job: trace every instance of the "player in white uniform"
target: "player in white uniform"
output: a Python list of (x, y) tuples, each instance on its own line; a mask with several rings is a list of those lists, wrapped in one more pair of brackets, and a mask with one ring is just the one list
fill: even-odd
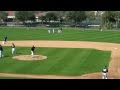
[(54, 34), (55, 30), (53, 27), (53, 32)]
[(58, 28), (58, 33), (62, 33), (62, 28), (60, 28), (59, 30)]
[(50, 29), (48, 29), (48, 33), (50, 33)]
[(0, 58), (4, 57), (3, 56), (3, 49), (1, 44), (0, 46)]
[(102, 79), (108, 79), (107, 75), (108, 71), (107, 67), (105, 66), (102, 71)]
[(12, 46), (12, 56), (14, 54), (15, 50), (15, 44), (13, 42), (11, 48)]
[(34, 57), (34, 51), (35, 49), (34, 44), (31, 49), (31, 56)]
[(58, 28), (58, 33), (60, 33), (61, 32)]

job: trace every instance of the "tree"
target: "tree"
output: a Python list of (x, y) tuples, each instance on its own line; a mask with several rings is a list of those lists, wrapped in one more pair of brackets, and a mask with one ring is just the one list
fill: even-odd
[(120, 18), (120, 11), (114, 11), (113, 13), (115, 21), (116, 21), (116, 28), (118, 28), (118, 26)]
[(58, 18), (56, 14), (52, 12), (48, 12), (45, 16), (46, 16), (46, 20), (49, 21), (53, 20), (54, 21), (58, 20)]
[(115, 11), (105, 11), (103, 15), (102, 16), (102, 21), (104, 26), (105, 24), (105, 27), (110, 28), (112, 28), (114, 22), (115, 23), (116, 22), (115, 17), (116, 16), (114, 12)]
[(85, 11), (70, 11), (67, 16), (68, 19), (71, 20), (76, 23), (81, 22), (86, 19), (87, 16), (86, 15)]
[(15, 16), (17, 17), (15, 18), (23, 22), (24, 22), (28, 20), (34, 21), (35, 20), (35, 16), (33, 11), (16, 11)]
[(93, 11), (86, 11), (86, 15), (89, 20), (95, 20), (96, 19), (95, 12)]
[(42, 20), (42, 24), (44, 20), (46, 23), (46, 16), (40, 16), (39, 19)]
[(8, 14), (4, 11), (0, 11), (0, 20), (5, 21), (7, 18)]

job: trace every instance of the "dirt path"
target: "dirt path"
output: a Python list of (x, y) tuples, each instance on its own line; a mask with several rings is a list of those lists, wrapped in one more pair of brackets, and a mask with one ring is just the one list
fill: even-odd
[[(13, 42), (17, 45), (15, 46), (26, 47), (32, 47), (30, 46), (35, 45), (37, 47), (50, 47), (65, 48), (94, 48), (99, 50), (112, 51), (110, 64), (109, 65), (109, 78), (112, 79), (120, 79), (120, 59), (119, 61), (120, 57), (120, 44), (109, 43), (95, 42), (78, 41), (52, 41), (42, 40), (38, 41), (36, 40), (32, 41), (28, 40), (30, 41), (11, 41), (7, 42), (8, 43), (2, 46), (11, 46), (11, 43)], [(14, 74), (0, 73), (0, 76), (20, 77), (33, 78), (43, 78), (58, 79), (83, 79), (81, 78), (86, 79), (101, 79), (101, 73), (96, 73), (88, 74), (80, 76), (64, 76), (48, 75), (30, 75), (18, 74)], [(0, 43), (2, 43), (1, 41)]]

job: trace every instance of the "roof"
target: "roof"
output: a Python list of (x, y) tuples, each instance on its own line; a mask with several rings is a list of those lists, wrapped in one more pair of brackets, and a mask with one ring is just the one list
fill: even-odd
[(15, 11), (6, 11), (8, 14), (8, 16), (15, 16)]

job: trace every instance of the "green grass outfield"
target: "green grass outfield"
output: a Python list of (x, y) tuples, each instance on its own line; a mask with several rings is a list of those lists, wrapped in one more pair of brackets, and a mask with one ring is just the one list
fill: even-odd
[(93, 30), (91, 29), (86, 29), (86, 31), (81, 31), (84, 29), (74, 28), (63, 28), (63, 33), (59, 34), (58, 33), (52, 34), (48, 34), (48, 28), (30, 28), (28, 31), (28, 28), (10, 28), (6, 27), (8, 28), (0, 28), (0, 40), (3, 40), (4, 36), (8, 35), (6, 36), (8, 36), (8, 40), (59, 40), (74, 41), (88, 41), (103, 42), (119, 43), (120, 43), (120, 33), (119, 29), (118, 31), (108, 31), (108, 30), (101, 32), (102, 31), (98, 31), (98, 29)]
[[(11, 47), (4, 47), (4, 55), (5, 57), (0, 59), (0, 72), (3, 73), (8, 73), (31, 74), (41, 74), (58, 75), (68, 75), (75, 76), (90, 73), (97, 72), (101, 72), (101, 71), (106, 64), (108, 66), (110, 58), (110, 56), (111, 52), (107, 51), (103, 51), (92, 49), (87, 49), (69, 48), (36, 48), (36, 54), (40, 54), (44, 55), (48, 57), (48, 59), (41, 61), (23, 61), (13, 60), (11, 57)], [(30, 54), (30, 48), (26, 47), (17, 47), (16, 50), (17, 50), (16, 55), (22, 55)]]

